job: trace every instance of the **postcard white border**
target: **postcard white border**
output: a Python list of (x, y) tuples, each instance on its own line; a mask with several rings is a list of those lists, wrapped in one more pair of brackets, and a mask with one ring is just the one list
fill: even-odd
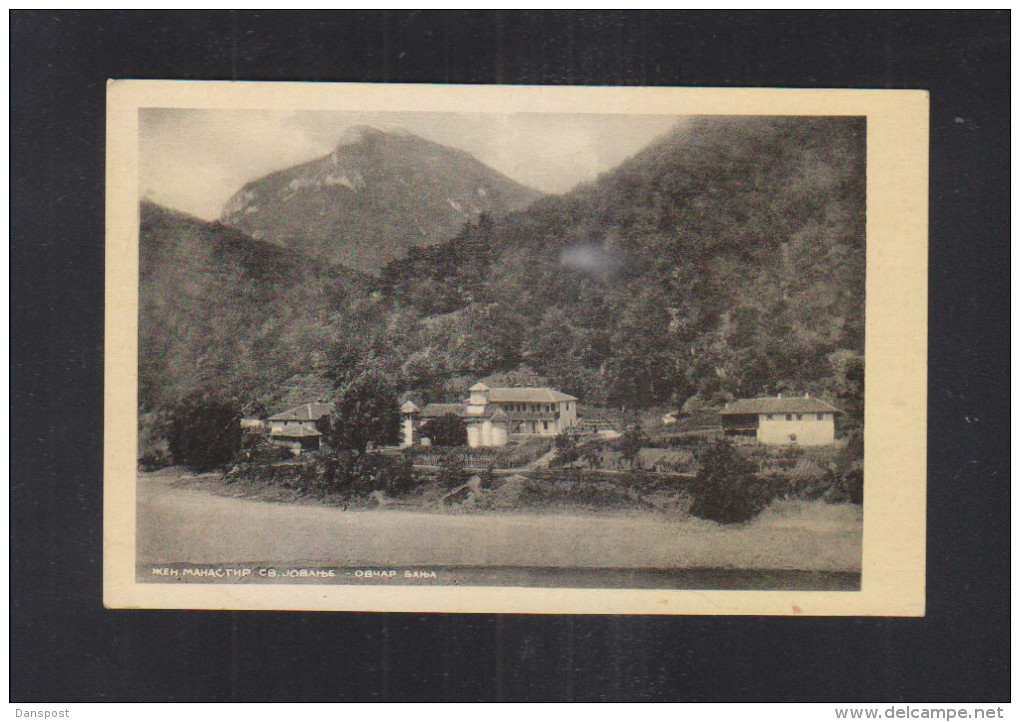
[[(489, 86), (117, 80), (108, 82), (104, 502), (104, 604), (111, 608), (241, 609), (606, 614), (923, 615), (925, 582), (927, 322), (928, 99), (925, 91)], [(362, 587), (349, 585), (139, 584), (135, 575), (135, 502), (137, 423), (138, 237), (138, 109), (148, 107), (293, 110), (710, 115), (846, 115), (867, 117), (867, 214), (865, 478), (862, 584), (858, 592), (609, 590), (496, 587)]]

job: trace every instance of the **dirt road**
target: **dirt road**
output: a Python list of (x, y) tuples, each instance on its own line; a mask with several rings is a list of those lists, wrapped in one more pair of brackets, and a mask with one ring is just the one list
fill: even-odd
[(674, 569), (692, 568), (783, 569), (859, 572), (862, 532), (859, 507), (797, 502), (769, 510), (751, 524), (727, 527), (700, 520), (677, 520), (655, 515), (480, 514), (434, 513), (384, 509), (360, 511), (229, 498), (199, 490), (175, 488), (173, 476), (141, 474), (138, 483), (138, 562), (148, 564), (170, 563), (217, 564), (243, 561), (270, 564), (300, 561), (348, 566), (441, 565), (446, 566), (580, 568), (600, 567)]

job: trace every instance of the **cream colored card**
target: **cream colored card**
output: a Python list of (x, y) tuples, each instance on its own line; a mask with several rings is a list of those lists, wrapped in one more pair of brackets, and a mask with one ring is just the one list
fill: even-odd
[[(928, 99), (924, 91), (471, 86), (114, 80), (108, 84), (104, 530), (104, 602), (110, 608), (155, 608), (632, 614), (923, 615), (925, 607)], [(311, 507), (219, 496), (200, 488), (174, 489), (175, 496), (158, 497), (138, 479), (139, 204), (142, 197), (209, 220), (246, 181), (324, 155), (318, 131), (326, 124), (412, 125), (411, 131), (469, 153), (517, 181), (555, 194), (612, 169), (681, 119), (693, 116), (857, 116), (866, 118), (866, 324), (865, 471), (863, 511), (833, 506), (807, 526), (776, 513), (733, 527), (653, 515), (476, 514)], [(282, 559), (274, 542), (293, 534), (301, 553)], [(225, 543), (212, 550), (212, 538), (247, 539), (244, 553)], [(479, 140), (494, 123), (505, 136), (501, 145)], [(162, 526), (151, 528), (153, 515), (163, 513)]]

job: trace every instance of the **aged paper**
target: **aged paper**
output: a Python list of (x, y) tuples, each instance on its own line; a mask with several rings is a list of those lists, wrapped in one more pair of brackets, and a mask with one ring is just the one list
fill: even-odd
[[(149, 608), (635, 614), (923, 615), (925, 580), (928, 97), (923, 91), (459, 86), (113, 80), (108, 84), (104, 601), (110, 608)], [(636, 156), (637, 174), (659, 162), (643, 151), (667, 134), (697, 139), (698, 128), (738, 127), (764, 117), (769, 128), (815, 128), (804, 157), (791, 178), (811, 188), (829, 189), (841, 158), (826, 151), (825, 121), (866, 132), (866, 261), (864, 295), (863, 506), (831, 494), (770, 506), (752, 521), (720, 524), (656, 506), (674, 479), (684, 499), (706, 466), (662, 470), (659, 451), (625, 462), (615, 450), (590, 463), (570, 460), (564, 473), (540, 468), (558, 453), (485, 473), (447, 493), (419, 429), (421, 407), (458, 408), (472, 448), (519, 444), (552, 428), (618, 450), (626, 421), (640, 411), (615, 395), (626, 374), (601, 382), (599, 404), (579, 393), (535, 397), (554, 382), (483, 384), (425, 397), (405, 383), (402, 425), (420, 477), (434, 480), (438, 496), (380, 490), (355, 498), (294, 492), (288, 485), (180, 471), (139, 472), (140, 433), (157, 404), (150, 383), (140, 396), (140, 362), (175, 377), (178, 345), (191, 327), (149, 323), (178, 296), (192, 292), (189, 276), (165, 282), (155, 304), (140, 305), (140, 226), (165, 244), (144, 252), (156, 258), (181, 236), (170, 221), (188, 224), (192, 244), (225, 232), (231, 249), (286, 247), (301, 268), (354, 267), (371, 302), (401, 291), (370, 289), (408, 249), (363, 241), (387, 229), (365, 225), (339, 249), (319, 245), (308, 257), (294, 228), (332, 210), (327, 201), (264, 208), (270, 186), (274, 204), (305, 198), (367, 198), (374, 182), (404, 161), (398, 153), (373, 169), (349, 169), (351, 146), (386, 142), (420, 155), (425, 168), (480, 161), (472, 205), (450, 190), (443, 211), (484, 230), (487, 217), (509, 229), (531, 201), (497, 207), (494, 177), (507, 178), (501, 198), (527, 186), (551, 199), (575, 192), (582, 210), (590, 188), (625, 187), (619, 169)], [(772, 447), (822, 448), (797, 465), (825, 479), (827, 447), (844, 448), (823, 425), (848, 412), (797, 387), (773, 404), (726, 391), (726, 357), (712, 379), (647, 408), (677, 408), (687, 398), (715, 401), (724, 421), (712, 434), (730, 435), (765, 464), (802, 457)], [(595, 275), (606, 289), (628, 244), (591, 218), (581, 217), (558, 258), (564, 267)], [(600, 488), (622, 506), (485, 507), (510, 480), (533, 490)], [(737, 154), (699, 176), (692, 164), (675, 190), (705, 202), (752, 158)], [(279, 431), (268, 407), (255, 422), (295, 454), (332, 437), (324, 430)], [(839, 231), (837, 211), (809, 211), (815, 225), (791, 230), (777, 254)], [(711, 238), (740, 223), (741, 212), (722, 199), (727, 215), (685, 224)], [(416, 334), (467, 310), (444, 307), (415, 313)], [(492, 364), (443, 382), (467, 384), (509, 370)], [(822, 280), (815, 291), (823, 304), (855, 292)], [(633, 197), (604, 191), (600, 214), (614, 214)], [(722, 308), (713, 335), (733, 328), (733, 308)], [(220, 271), (216, 281), (228, 293), (246, 277)], [(678, 222), (658, 217), (648, 222), (667, 237)], [(456, 235), (457, 229), (423, 221), (419, 231)], [(722, 278), (721, 261), (712, 256), (704, 266)], [(319, 175), (278, 175), (306, 165)], [(623, 479), (638, 479), (644, 488), (626, 492)], [(286, 212), (298, 219), (274, 236)], [(754, 148), (754, 121), (741, 136)], [(828, 359), (846, 350), (832, 340)], [(373, 214), (391, 210), (375, 197)], [(409, 174), (409, 183), (440, 183)], [(311, 396), (293, 401), (312, 411)], [(275, 349), (259, 347), (267, 365)], [(259, 355), (245, 367), (257, 376)], [(487, 276), (498, 287), (500, 265)], [(228, 334), (217, 325), (201, 334)]]

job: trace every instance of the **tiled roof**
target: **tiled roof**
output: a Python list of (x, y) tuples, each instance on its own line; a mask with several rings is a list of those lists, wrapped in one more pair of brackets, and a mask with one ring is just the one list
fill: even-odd
[(418, 413), (422, 410), (418, 406), (411, 401), (406, 401), (400, 408), (400, 412), (405, 414), (414, 413)]
[(577, 401), (577, 398), (546, 387), (533, 387), (505, 388), (491, 388), (487, 395), (489, 401), (495, 403), (510, 403), (519, 402), (542, 403), (568, 401)]
[(448, 413), (452, 413), (458, 416), (466, 416), (467, 412), (466, 405), (461, 403), (434, 403), (427, 404), (422, 408), (422, 417), (439, 417)]
[(331, 414), (333, 409), (331, 405), (318, 402), (313, 402), (292, 408), (270, 417), (269, 421), (317, 421), (324, 416)]
[(731, 402), (720, 411), (721, 415), (776, 413), (841, 413), (839, 409), (818, 398), (810, 397), (764, 397), (751, 399), (742, 399)]

